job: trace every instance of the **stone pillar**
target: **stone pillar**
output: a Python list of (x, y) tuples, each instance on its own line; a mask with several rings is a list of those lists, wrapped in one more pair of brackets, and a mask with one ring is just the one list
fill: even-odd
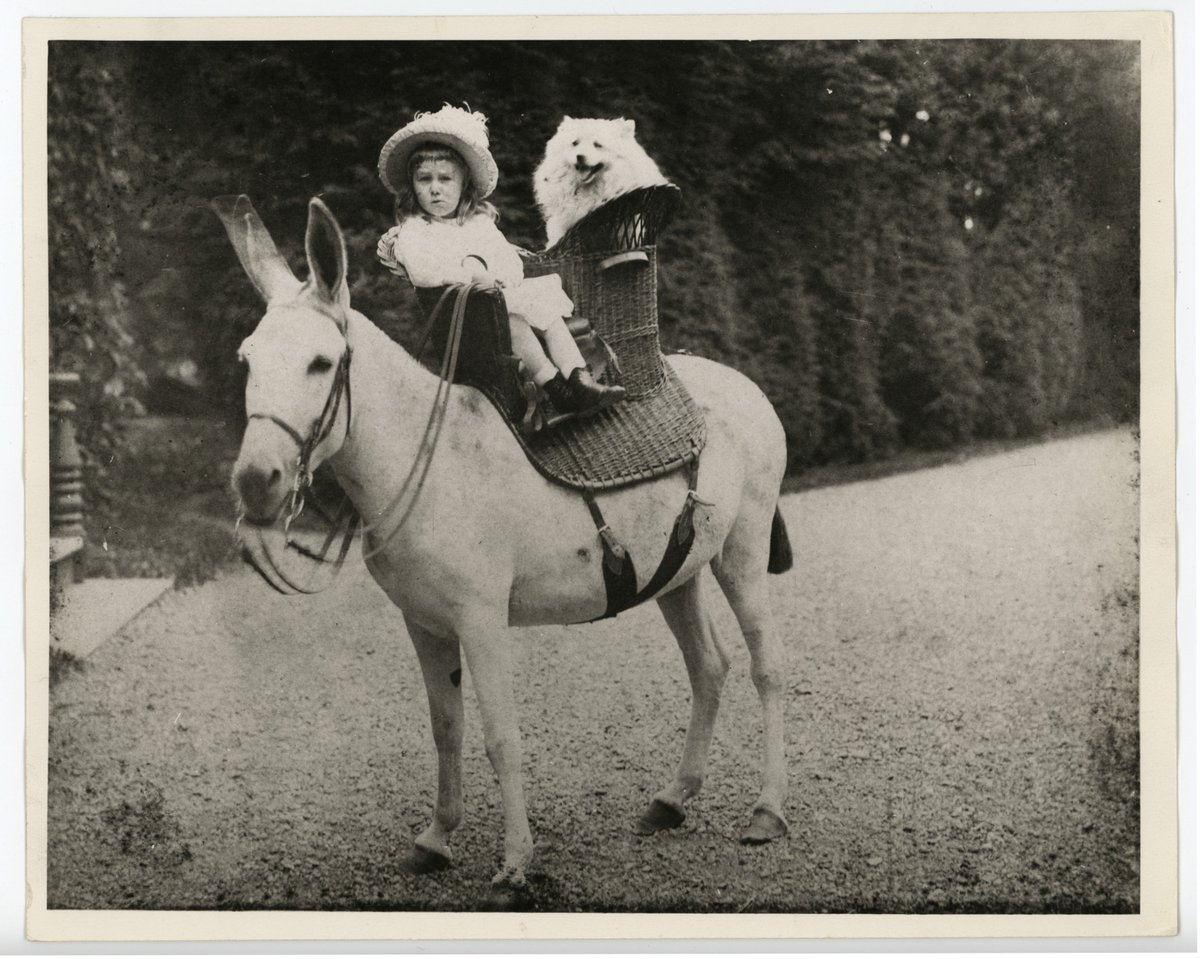
[(52, 595), (64, 586), (81, 578), (82, 552), (85, 540), (83, 458), (78, 446), (72, 417), (76, 408), (70, 397), (74, 395), (80, 383), (80, 376), (76, 373), (51, 373), (49, 378), (50, 390), (50, 550)]

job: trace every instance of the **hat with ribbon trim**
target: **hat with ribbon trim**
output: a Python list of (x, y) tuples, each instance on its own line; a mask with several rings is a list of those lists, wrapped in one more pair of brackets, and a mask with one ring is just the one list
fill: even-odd
[(481, 112), (473, 112), (446, 104), (436, 112), (418, 112), (412, 121), (391, 136), (382, 148), (378, 163), (378, 173), (385, 187), (395, 195), (407, 186), (409, 160), (418, 147), (431, 142), (449, 146), (459, 154), (467, 166), (474, 184), (479, 188), (481, 198), (492, 194), (498, 180), (498, 169), (489, 149), (489, 140), (486, 125), (487, 119)]

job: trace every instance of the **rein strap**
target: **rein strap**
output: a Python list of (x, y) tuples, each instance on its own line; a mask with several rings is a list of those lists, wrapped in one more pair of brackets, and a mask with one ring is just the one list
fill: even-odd
[[(439, 373), (439, 382), (428, 420), (418, 448), (418, 453), (398, 493), (374, 521), (364, 527), (365, 534), (389, 527), (370, 550), (364, 549), (364, 558), (369, 559), (379, 554), (405, 525), (424, 486), (441, 433), (457, 366), (468, 301), (471, 294), (482, 286), (474, 282), (445, 288), (431, 312), (430, 323), (421, 347), (421, 351), (451, 294), (454, 296), (446, 348)], [(398, 512), (399, 519), (392, 519)]]

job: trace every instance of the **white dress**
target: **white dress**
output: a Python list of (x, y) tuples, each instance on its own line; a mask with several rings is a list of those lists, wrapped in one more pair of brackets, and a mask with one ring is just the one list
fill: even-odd
[(483, 261), (487, 270), (501, 282), (507, 307), (510, 312), (522, 315), (532, 327), (542, 331), (573, 312), (573, 303), (563, 290), (560, 277), (556, 274), (525, 278), (521, 259), (516, 248), (505, 239), (489, 216), (479, 213), (461, 224), (452, 219), (430, 219), (420, 216), (410, 217), (384, 235), (385, 240), (390, 239), (394, 259), (404, 267), (412, 284), (418, 287), (434, 287), (470, 281), (476, 264), (463, 262), (469, 257), (476, 257)]

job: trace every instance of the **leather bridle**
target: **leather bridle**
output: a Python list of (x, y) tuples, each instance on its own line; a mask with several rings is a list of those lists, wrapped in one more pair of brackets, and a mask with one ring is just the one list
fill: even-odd
[[(312, 423), (305, 436), (280, 416), (258, 412), (249, 414), (248, 420), (264, 419), (281, 428), (298, 446), (296, 473), (289, 496), (283, 528), (285, 548), (296, 551), (320, 564), (327, 564), (326, 556), (339, 530), (344, 534), (337, 558), (333, 562), (335, 578), (342, 566), (359, 523), (359, 517), (348, 497), (344, 499), (335, 518), (331, 519), (318, 507), (314, 507), (330, 526), (330, 530), (320, 551), (315, 553), (293, 540), (290, 528), (304, 508), (313, 477), (311, 458), (315, 450), (332, 432), (344, 395), (346, 406), (346, 438), (350, 434), (352, 403), (350, 380), (351, 347), (348, 341), (339, 360), (322, 412)], [(314, 594), (325, 587), (314, 588), (296, 583), (278, 564), (264, 540), (262, 530), (256, 529), (257, 551), (252, 546), (251, 541), (242, 539), (242, 557), (272, 588), (285, 595), (297, 593)]]
[(351, 346), (347, 342), (337, 365), (331, 386), (321, 413), (312, 423), (307, 434), (302, 436), (300, 432), (283, 419), (273, 414), (257, 412), (248, 415), (248, 420), (264, 419), (280, 427), (298, 446), (298, 456), (296, 464), (296, 474), (289, 496), (288, 513), (284, 525), (285, 535), (289, 532), (292, 523), (303, 511), (305, 491), (312, 485), (313, 475), (310, 463), (313, 452), (331, 433), (339, 411), (343, 394), (346, 401), (346, 425), (345, 436), (349, 438), (352, 409), (350, 381)]
[[(304, 436), (284, 419), (269, 413), (251, 413), (247, 419), (263, 419), (275, 424), (291, 437), (299, 448), (295, 477), (290, 493), (283, 528), (286, 547), (322, 564), (339, 530), (343, 530), (343, 541), (334, 564), (334, 577), (341, 568), (361, 518), (347, 497), (332, 520), (316, 507), (331, 528), (320, 551), (314, 553), (291, 538), (291, 526), (303, 510), (314, 477), (309, 463), (315, 450), (331, 433), (339, 411), (343, 394), (346, 402), (346, 438), (350, 436), (351, 420), (350, 366), (352, 349), (347, 340), (322, 412)], [(468, 297), (479, 285), (469, 284), (447, 286), (431, 312), (430, 321), (419, 355), (445, 305), (453, 298), (449, 330), (434, 401), (415, 459), (399, 491), (372, 524), (363, 524), (365, 533), (377, 531), (386, 521), (389, 528), (363, 556), (368, 559), (382, 551), (406, 522), (424, 485), (440, 435), (456, 370)], [(243, 541), (243, 557), (273, 588), (282, 593), (315, 593), (321, 590), (296, 585), (276, 563), (258, 530), (259, 555)]]

